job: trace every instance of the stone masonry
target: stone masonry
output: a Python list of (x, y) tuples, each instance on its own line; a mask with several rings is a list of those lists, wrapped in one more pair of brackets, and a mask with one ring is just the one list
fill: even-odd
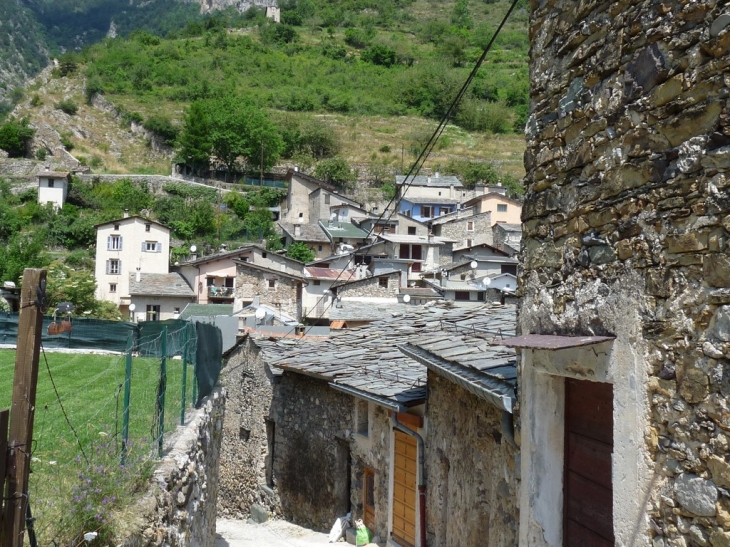
[(615, 413), (633, 404), (637, 432), (627, 441), (631, 451), (614, 450), (614, 470), (623, 465), (636, 476), (614, 478), (614, 489), (632, 481), (640, 489), (635, 496), (614, 497), (614, 526), (616, 545), (691, 546), (730, 546), (730, 234), (730, 10), (717, 0), (578, 2), (563, 0), (532, 0), (531, 25), (531, 108), (527, 126), (526, 197), (523, 212), (523, 263), (520, 275), (520, 327), (523, 333), (614, 335), (612, 358), (639, 363), (623, 378), (614, 377)]
[(289, 276), (272, 271), (265, 271), (249, 267), (245, 264), (237, 263), (236, 298), (251, 302), (255, 296), (259, 297), (260, 303), (270, 306), (292, 317), (299, 318), (301, 313), (298, 295), (300, 290), (299, 286), (301, 282)]
[(517, 544), (517, 533), (519, 518), (519, 474), (517, 452), (501, 434), (501, 412), (490, 404), (440, 376), (428, 372), (429, 393), (427, 447), (425, 465), (428, 478), (427, 501), (427, 539), (429, 545), (448, 547), (480, 545), (511, 547)]
[(150, 489), (138, 504), (139, 523), (135, 529), (131, 530), (122, 542), (123, 546), (148, 547), (213, 547), (215, 541), (216, 519), (216, 509), (223, 420), (225, 408), (225, 392), (220, 388), (216, 388), (211, 395), (205, 398), (188, 423), (177, 430), (174, 444), (154, 473)]
[[(400, 272), (394, 272), (386, 275), (375, 276), (347, 283), (337, 286), (337, 295), (344, 298), (360, 298), (364, 297), (377, 298), (395, 298), (399, 292), (400, 284)], [(387, 279), (387, 286), (381, 286), (380, 281), (381, 277)]]

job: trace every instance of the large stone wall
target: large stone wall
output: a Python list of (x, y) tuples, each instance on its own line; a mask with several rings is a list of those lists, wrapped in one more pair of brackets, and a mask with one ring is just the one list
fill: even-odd
[[(400, 272), (395, 272), (390, 274), (381, 276), (375, 276), (368, 278), (341, 285), (337, 287), (337, 295), (344, 298), (360, 298), (364, 297), (379, 298), (395, 298), (398, 293), (400, 286)], [(387, 287), (380, 286), (380, 278), (387, 278)]]
[[(252, 301), (255, 296), (259, 297), (260, 303), (273, 307), (292, 317), (299, 318), (301, 314), (298, 301), (298, 281), (294, 280), (287, 276), (272, 272), (267, 272), (251, 268), (247, 268), (245, 264), (237, 264), (236, 300)], [(270, 289), (268, 279), (275, 279), (275, 287)]]
[[(722, 1), (573, 2), (566, 0), (533, 0), (531, 20), (531, 112), (527, 123), (526, 196), (523, 212), (523, 265), (520, 276), (520, 329), (526, 333), (615, 335), (606, 379), (614, 384), (614, 528), (617, 545), (688, 546), (730, 546), (730, 464), (728, 372), (730, 368), (730, 221), (730, 116), (728, 111), (730, 52), (730, 18)], [(530, 529), (531, 538), (546, 532)]]
[(346, 515), (349, 504), (350, 496), (348, 475), (351, 459), (349, 443), (353, 424), (353, 398), (330, 388), (326, 382), (295, 373), (284, 372), (281, 382), (277, 387), (274, 418), (275, 425), (274, 476), (284, 517), (293, 522), (324, 531), (330, 529), (336, 517)]
[(498, 547), (512, 547), (516, 545), (519, 519), (519, 465), (516, 451), (502, 435), (500, 410), (451, 382), (429, 371), (428, 376), (429, 393), (425, 464), (427, 483), (427, 544), (442, 547), (457, 547), (469, 545), (486, 545)]
[(249, 515), (253, 504), (257, 504), (271, 514), (278, 514), (278, 500), (271, 485), (267, 484), (267, 460), (269, 449), (266, 420), (270, 417), (274, 386), (274, 378), (265, 365), (260, 351), (251, 340), (247, 339), (231, 352), (221, 373), (222, 382), (228, 394), (221, 452), (221, 470), (218, 515), (229, 518), (243, 518)]
[(219, 484), (218, 478), (225, 404), (225, 392), (217, 387), (203, 402), (186, 425), (177, 430), (174, 444), (155, 471), (150, 489), (138, 505), (141, 525), (127, 535), (122, 545), (138, 547), (213, 547), (215, 541), (216, 519), (216, 508)]

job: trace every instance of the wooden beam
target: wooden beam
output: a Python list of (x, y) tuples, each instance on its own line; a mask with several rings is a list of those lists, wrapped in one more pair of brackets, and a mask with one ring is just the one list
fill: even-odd
[(28, 497), (28, 483), (30, 468), (34, 417), (43, 314), (40, 307), (45, 304), (45, 293), (46, 271), (39, 269), (25, 269), (22, 281), (13, 395), (11, 410), (8, 458), (9, 462), (9, 472), (7, 484), (7, 505), (5, 509), (3, 547), (23, 547), (23, 540)]

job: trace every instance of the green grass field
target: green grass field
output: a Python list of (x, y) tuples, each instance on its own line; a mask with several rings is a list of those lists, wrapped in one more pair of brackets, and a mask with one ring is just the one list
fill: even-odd
[[(119, 472), (124, 394), (125, 355), (109, 356), (81, 354), (41, 353), (32, 452), (32, 470), (29, 492), (40, 545), (67, 544), (80, 534), (96, 529), (106, 531), (109, 538), (124, 526), (122, 515), (126, 513), (124, 505), (133, 500), (134, 485), (123, 485), (114, 474)], [(133, 358), (130, 405), (130, 466), (148, 462), (155, 457), (157, 431), (155, 419), (155, 410), (160, 372), (160, 359)], [(180, 422), (182, 391), (182, 360), (167, 359), (167, 387), (165, 399), (165, 432), (173, 432)], [(0, 408), (9, 408), (12, 397), (15, 351), (0, 350)], [(192, 398), (193, 370), (188, 366), (186, 402), (189, 410)], [(92, 493), (79, 490), (80, 484), (89, 480), (95, 481)], [(77, 440), (61, 409), (61, 403), (78, 436)], [(55, 394), (48, 368), (53, 376), (59, 397)], [(109, 512), (101, 512), (100, 505), (108, 506)], [(95, 492), (106, 489), (110, 492)]]

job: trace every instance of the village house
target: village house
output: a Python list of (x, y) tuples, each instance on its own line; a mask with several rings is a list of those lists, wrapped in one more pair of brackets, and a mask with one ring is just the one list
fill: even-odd
[(188, 283), (196, 292), (197, 303), (202, 304), (213, 303), (211, 304), (233, 303), (235, 298), (236, 260), (248, 262), (274, 270), (282, 271), (294, 275), (301, 273), (303, 264), (282, 254), (269, 251), (264, 247), (254, 244), (248, 244), (230, 251), (223, 248), (216, 253), (187, 261), (173, 268), (184, 276)]
[(435, 236), (455, 240), (454, 249), (465, 248), (484, 243), (491, 245), (493, 238), (492, 231), (491, 212), (476, 213), (474, 208), (458, 209), (457, 210), (430, 221), (429, 227)]
[(515, 256), (519, 253), (522, 237), (522, 228), (521, 224), (495, 223), (492, 227), (492, 244), (497, 248), (507, 253), (511, 256)]
[(182, 310), (190, 303), (196, 300), (195, 293), (184, 277), (177, 272), (169, 273), (129, 273), (128, 287), (130, 319), (136, 322), (143, 321), (153, 321), (173, 319), (179, 319)]
[(314, 253), (316, 258), (326, 258), (332, 254), (332, 246), (330, 240), (319, 223), (311, 224), (292, 224), (279, 221), (278, 225), (282, 233), (282, 239), (285, 249), (295, 243), (303, 243)]
[(225, 414), (220, 504), (223, 515), (271, 512), (318, 529), (329, 529), (335, 517), (351, 512), (354, 518), (361, 518), (380, 540), (392, 546), (471, 545), (481, 542), (505, 547), (514, 545), (517, 529), (517, 494), (519, 488), (513, 430), (515, 359), (512, 350), (488, 345), (497, 332), (514, 333), (514, 307), (489, 306), (467, 310), (436, 306), (406, 306), (402, 314), (388, 314), (364, 327), (335, 331), (326, 339), (276, 340), (248, 338), (233, 352), (223, 375), (234, 411)]
[(354, 250), (368, 244), (371, 238), (368, 232), (358, 227), (353, 223), (348, 221), (340, 222), (335, 220), (331, 221), (319, 221), (319, 225), (329, 240), (331, 253), (341, 253)]
[(316, 178), (290, 168), (287, 174), (287, 195), (283, 204), (282, 219), (285, 223), (311, 225), (322, 219), (328, 219), (330, 214), (330, 207), (334, 205), (351, 205), (360, 209), (361, 205), (339, 194), (336, 188)]
[(424, 236), (381, 234), (378, 239), (385, 242), (385, 254), (393, 259), (411, 261), (407, 279), (411, 281), (420, 281), (420, 274), (439, 266), (442, 260), (449, 261), (454, 243), (452, 239), (436, 237), (432, 235)]
[(429, 175), (406, 176), (398, 175), (395, 178), (398, 199), (432, 199), (437, 201), (444, 199), (454, 203), (459, 203), (465, 201), (473, 196), (474, 190), (467, 190), (457, 176), (443, 176), (438, 173), (434, 173), (433, 176)]
[(236, 265), (236, 274), (234, 308), (239, 309), (251, 304), (255, 300), (299, 321), (302, 317), (302, 297), (303, 285), (307, 283), (302, 274), (291, 274), (281, 270), (276, 270), (234, 258)]
[(590, 4), (561, 1), (531, 4), (531, 109), (527, 125), (526, 192), (523, 213), (523, 254), (518, 293), (520, 300), (519, 337), (508, 344), (520, 349), (521, 461), (520, 546), (599, 545), (671, 547), (730, 545), (730, 467), (728, 370), (730, 366), (730, 182), (730, 121), (726, 113), (727, 66), (730, 61), (730, 19), (725, 2), (612, 3)]
[(470, 247), (457, 250), (453, 254), (453, 262), (440, 268), (440, 269), (450, 273), (462, 273), (467, 263), (471, 265), (472, 262), (476, 262), (476, 268), (469, 266), (471, 269), (475, 270), (478, 275), (492, 275), (496, 273), (510, 273), (517, 276), (518, 259), (507, 252), (487, 244), (478, 244)]
[(305, 267), (302, 274), (306, 280), (302, 295), (302, 316), (307, 319), (309, 323), (314, 324), (322, 323), (329, 324), (329, 312), (333, 304), (335, 293), (332, 289), (334, 283), (339, 281), (344, 282), (348, 281), (357, 275), (357, 270), (342, 270), (314, 267)]
[(487, 193), (479, 195), (463, 203), (463, 207), (474, 207), (478, 215), (479, 213), (491, 212), (491, 220), (493, 224), (497, 223), (520, 224), (521, 218), (522, 204), (518, 201), (507, 196), (504, 188), (498, 186), (498, 191), (494, 191), (494, 187), (489, 188), (493, 190)]
[[(97, 285), (95, 296), (97, 300), (113, 301), (120, 309), (123, 317), (130, 313), (129, 307), (132, 303), (130, 289), (130, 280), (141, 282), (140, 274), (169, 274), (170, 228), (155, 221), (138, 216), (128, 216), (123, 218), (97, 225), (95, 278)], [(146, 306), (144, 310), (137, 309), (135, 313), (146, 313)]]
[(52, 171), (47, 168), (37, 174), (38, 184), (38, 203), (43, 206), (50, 204), (57, 211), (62, 208), (66, 201), (68, 194), (70, 182), (70, 172), (64, 172)]

